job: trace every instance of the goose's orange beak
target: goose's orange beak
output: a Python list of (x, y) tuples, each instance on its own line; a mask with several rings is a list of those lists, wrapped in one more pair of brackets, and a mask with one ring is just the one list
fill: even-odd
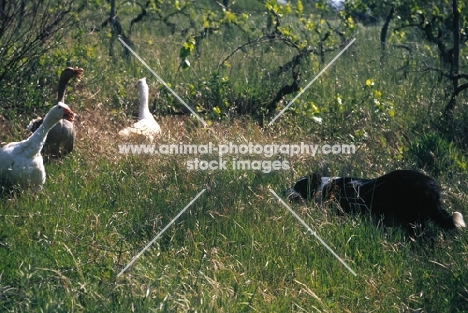
[(74, 121), (75, 113), (69, 109), (68, 108), (64, 108), (64, 119), (68, 120), (68, 121), (72, 122)]
[(82, 68), (78, 68), (77, 67), (73, 68), (74, 75), (75, 75), (77, 79), (81, 79), (83, 75), (84, 71)]

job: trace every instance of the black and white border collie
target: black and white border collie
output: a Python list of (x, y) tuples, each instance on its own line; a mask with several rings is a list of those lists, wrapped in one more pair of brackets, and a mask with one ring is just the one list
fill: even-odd
[(384, 225), (389, 226), (401, 225), (409, 228), (414, 225), (420, 225), (424, 227), (426, 221), (431, 220), (441, 227), (447, 229), (466, 227), (461, 213), (455, 212), (451, 215), (441, 206), (439, 186), (433, 179), (419, 172), (411, 170), (396, 170), (375, 179), (366, 179), (347, 177), (322, 177), (317, 174), (312, 174), (298, 180), (292, 188), (285, 190), (285, 195), (292, 201), (300, 199), (313, 199), (321, 201), (336, 199), (345, 213), (369, 213), (378, 218), (382, 218)]

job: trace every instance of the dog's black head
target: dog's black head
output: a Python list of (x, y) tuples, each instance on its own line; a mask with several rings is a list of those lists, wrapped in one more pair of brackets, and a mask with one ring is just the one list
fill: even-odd
[(313, 173), (309, 175), (301, 178), (290, 188), (284, 191), (284, 195), (291, 201), (296, 201), (302, 199), (313, 199), (318, 188), (321, 184), (322, 178), (321, 180), (321, 175)]

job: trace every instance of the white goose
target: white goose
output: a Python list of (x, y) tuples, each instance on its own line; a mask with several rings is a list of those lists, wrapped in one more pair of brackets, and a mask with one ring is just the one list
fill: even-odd
[[(76, 133), (74, 128), (74, 124), (70, 121), (63, 119), (56, 124), (49, 132), (43, 148), (42, 153), (45, 157), (63, 157), (72, 151), (74, 147), (74, 142), (76, 137)], [(66, 87), (69, 81), (73, 78), (81, 79), (84, 72), (82, 68), (72, 67), (68, 67), (63, 70), (60, 77), (57, 92), (57, 103), (61, 102), (64, 103)], [(43, 122), (43, 118), (37, 118), (29, 123), (27, 129), (32, 132), (35, 132)]]
[(119, 132), (119, 135), (127, 138), (134, 135), (144, 136), (151, 141), (153, 141), (155, 137), (161, 133), (161, 129), (159, 124), (155, 120), (148, 107), (148, 86), (146, 82), (146, 78), (141, 78), (143, 79), (138, 80), (137, 87), (139, 94), (140, 103), (139, 108), (139, 120), (131, 126), (124, 129)]
[(46, 176), (41, 150), (46, 139), (47, 135), (51, 128), (64, 118), (71, 122), (73, 122), (74, 114), (66, 104), (60, 102), (51, 109), (44, 118), (40, 127), (27, 139), (20, 142), (12, 142), (7, 144), (0, 149), (0, 192), (2, 187), (7, 189), (15, 185), (18, 185), (25, 189), (30, 188), (36, 190), (40, 188), (45, 182)]

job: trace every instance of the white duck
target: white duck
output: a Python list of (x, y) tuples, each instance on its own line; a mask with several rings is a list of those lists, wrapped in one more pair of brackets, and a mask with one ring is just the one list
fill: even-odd
[(152, 141), (153, 141), (155, 137), (161, 133), (161, 129), (159, 124), (155, 120), (148, 107), (148, 86), (146, 82), (146, 78), (141, 78), (143, 79), (138, 80), (137, 87), (139, 94), (140, 103), (139, 110), (139, 120), (131, 126), (124, 129), (119, 132), (119, 135), (123, 137), (129, 137), (134, 135), (138, 135), (143, 136)]
[(45, 183), (46, 175), (41, 152), (48, 133), (58, 122), (64, 118), (71, 122), (73, 122), (74, 114), (66, 104), (60, 102), (50, 109), (39, 128), (27, 139), (20, 142), (12, 142), (7, 144), (0, 149), (0, 187), (9, 188), (15, 185), (18, 185), (25, 189), (31, 188), (37, 190)]
[[(63, 157), (72, 151), (74, 147), (74, 143), (76, 136), (73, 122), (63, 119), (56, 124), (49, 132), (43, 148), (42, 153), (45, 157)], [(57, 92), (57, 103), (61, 102), (64, 103), (66, 87), (71, 78), (75, 78), (80, 79), (84, 72), (82, 68), (72, 67), (68, 67), (63, 70), (60, 77)], [(43, 118), (37, 118), (29, 123), (27, 129), (32, 132), (35, 132), (43, 122)]]

